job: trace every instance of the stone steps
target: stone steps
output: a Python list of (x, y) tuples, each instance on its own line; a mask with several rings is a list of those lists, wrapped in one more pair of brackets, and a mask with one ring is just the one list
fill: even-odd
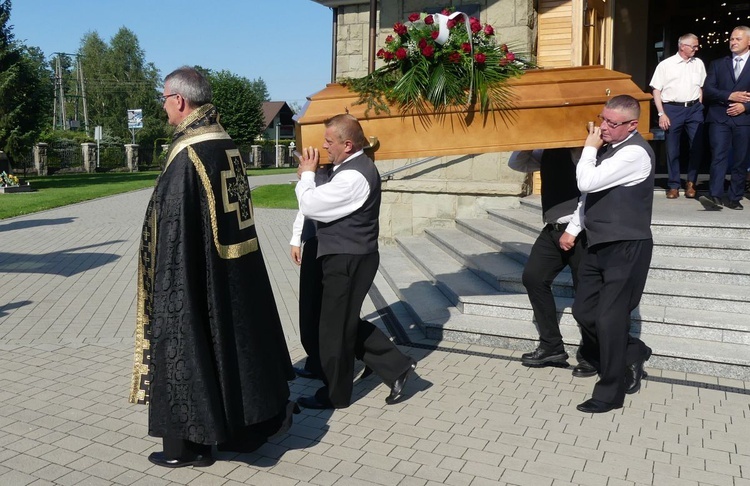
[[(517, 209), (489, 210), (487, 219), (458, 219), (453, 228), (428, 228), (422, 237), (396, 237), (396, 244), (381, 249), (381, 271), (427, 335), (432, 338), (526, 350), (535, 348), (538, 336), (533, 319), (533, 313), (521, 281), (523, 267), (542, 225), (538, 197), (526, 197)], [(662, 219), (656, 210), (652, 227), (655, 245), (651, 268), (641, 304), (632, 314), (632, 332), (641, 335), (655, 353), (649, 365), (661, 368), (743, 379), (750, 378), (750, 256), (750, 223), (730, 219), (731, 213), (721, 215), (725, 220), (713, 221), (714, 216), (698, 214), (697, 221), (683, 221), (669, 214)], [(571, 274), (564, 270), (553, 283), (563, 337), (572, 354), (581, 336), (571, 313), (573, 291)], [(696, 208), (685, 200), (679, 210), (688, 211)]]

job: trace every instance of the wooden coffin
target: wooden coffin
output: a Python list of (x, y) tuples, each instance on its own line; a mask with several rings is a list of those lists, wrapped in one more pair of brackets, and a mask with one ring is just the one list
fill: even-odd
[(606, 69), (600, 66), (532, 70), (510, 82), (514, 97), (514, 108), (492, 111), (483, 116), (477, 111), (459, 107), (449, 109), (439, 116), (420, 116), (413, 113), (403, 113), (391, 106), (390, 113), (375, 114), (374, 109), (365, 114), (366, 106), (356, 104), (359, 96), (341, 84), (330, 84), (323, 90), (309, 97), (305, 106), (295, 118), (297, 147), (321, 147), (325, 129), (323, 122), (330, 117), (347, 111), (359, 119), (366, 135), (372, 142), (376, 159), (384, 160), (446, 155), (471, 154), (531, 149), (581, 146), (586, 136), (587, 121), (598, 122), (597, 117), (608, 98), (626, 93), (640, 101), (641, 111), (638, 128), (642, 135), (649, 140), (649, 111), (651, 95), (643, 92), (626, 74)]

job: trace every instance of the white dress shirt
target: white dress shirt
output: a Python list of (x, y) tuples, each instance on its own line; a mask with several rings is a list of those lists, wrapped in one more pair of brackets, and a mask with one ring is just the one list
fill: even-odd
[(688, 60), (683, 59), (678, 53), (659, 63), (650, 82), (651, 87), (661, 92), (661, 98), (663, 102), (686, 102), (696, 100), (701, 97), (701, 89), (706, 78), (706, 72), (704, 64), (701, 59), (693, 57)]
[[(295, 189), (300, 211), (308, 218), (326, 223), (336, 220), (349, 215), (361, 207), (370, 195), (370, 187), (366, 179), (358, 170), (347, 170), (332, 178), (330, 182), (316, 187), (315, 182), (315, 172), (309, 171), (303, 172)], [(338, 170), (350, 160), (362, 154), (364, 150), (360, 150), (333, 168), (334, 172)]]

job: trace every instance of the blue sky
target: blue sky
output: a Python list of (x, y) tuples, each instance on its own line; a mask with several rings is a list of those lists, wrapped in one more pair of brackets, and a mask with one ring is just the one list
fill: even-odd
[(262, 78), (267, 84), (272, 100), (303, 103), (306, 97), (322, 89), (330, 82), (332, 13), (330, 9), (310, 0), (85, 0), (13, 0), (10, 20), (15, 38), (31, 46), (39, 46), (49, 58), (55, 52), (76, 53), (84, 34), (95, 30), (106, 42), (124, 25), (137, 35), (147, 61), (155, 64), (163, 76), (180, 65), (197, 65), (216, 70), (225, 69), (250, 79)]

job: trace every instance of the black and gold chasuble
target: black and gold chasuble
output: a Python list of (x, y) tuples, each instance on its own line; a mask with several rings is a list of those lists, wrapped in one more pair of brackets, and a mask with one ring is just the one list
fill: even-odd
[(235, 431), (275, 417), (285, 408), (289, 395), (287, 380), (294, 376), (269, 279), (258, 243), (245, 167), (238, 150), (218, 121), (218, 115), (213, 105), (203, 105), (178, 126), (168, 153), (166, 167), (157, 182), (146, 212), (139, 255), (135, 363), (129, 401), (149, 405), (149, 436), (179, 438), (202, 444), (222, 443), (232, 437)]

